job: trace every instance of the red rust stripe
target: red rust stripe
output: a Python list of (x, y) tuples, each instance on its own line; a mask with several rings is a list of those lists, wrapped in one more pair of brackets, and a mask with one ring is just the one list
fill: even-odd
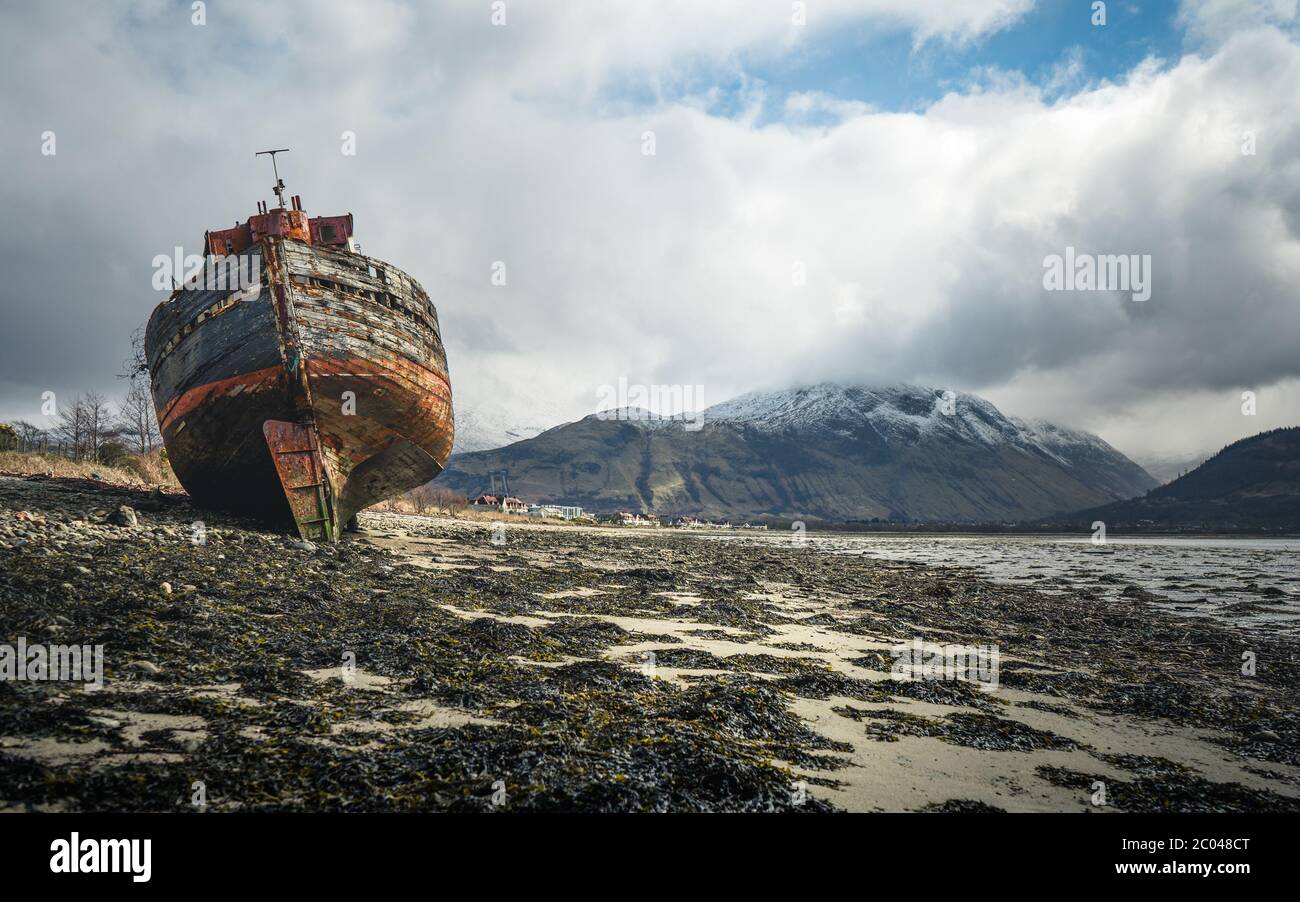
[(277, 380), (284, 375), (284, 367), (278, 364), (273, 366), (204, 384), (188, 390), (175, 398), (168, 408), (159, 418), (160, 429), (167, 429), (177, 419), (211, 400), (215, 395), (224, 394), (241, 385), (249, 389), (259, 387), (269, 381)]
[[(336, 361), (324, 355), (307, 359), (308, 373), (323, 376), (341, 375), (354, 375), (392, 379), (394, 375), (404, 369), (413, 370), (421, 375), (435, 378), (450, 390), (448, 378), (440, 371), (397, 356), (381, 362), (354, 355), (343, 361)], [(177, 419), (208, 402), (216, 395), (223, 394), (241, 385), (251, 388), (259, 387), (267, 381), (278, 380), (284, 373), (283, 365), (278, 365), (204, 384), (188, 390), (177, 397), (159, 419), (160, 429), (167, 429)]]

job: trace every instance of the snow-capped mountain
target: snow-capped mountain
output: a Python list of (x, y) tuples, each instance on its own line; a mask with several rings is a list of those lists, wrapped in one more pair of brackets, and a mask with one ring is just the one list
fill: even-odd
[(1006, 416), (989, 402), (975, 395), (909, 385), (882, 387), (846, 386), (825, 383), (809, 387), (773, 392), (752, 392), (706, 409), (706, 421), (744, 426), (774, 432), (793, 430), (812, 432), (829, 431), (845, 437), (871, 433), (894, 445), (911, 445), (923, 440), (941, 439), (978, 443), (990, 447), (1009, 445), (1044, 454), (1066, 464), (1083, 448), (1106, 454), (1119, 453), (1094, 434), (1057, 426), (1049, 422)]
[(870, 387), (823, 384), (775, 392), (754, 392), (708, 408), (701, 417), (659, 419), (634, 409), (594, 414), (504, 449), (459, 456), (439, 480), (453, 489), (475, 492), (490, 471), (508, 469), (512, 487), (529, 500), (568, 501), (596, 510), (624, 509), (714, 517), (967, 522), (1022, 521), (1140, 495), (1156, 481), (1096, 435), (1043, 422), (1009, 417), (978, 396), (913, 386)]
[(683, 424), (691, 428), (698, 428), (703, 425), (703, 414), (699, 412), (686, 412), (666, 416), (642, 407), (628, 406), (619, 408), (606, 408), (583, 419), (592, 419), (602, 421), (630, 423), (644, 429), (660, 429), (683, 428)]
[(528, 421), (522, 422), (506, 414), (503, 410), (486, 405), (464, 404), (457, 402), (455, 412), (455, 434), (453, 454), (467, 453), (498, 448), (536, 436), (560, 422), (559, 418), (540, 416), (535, 411)]

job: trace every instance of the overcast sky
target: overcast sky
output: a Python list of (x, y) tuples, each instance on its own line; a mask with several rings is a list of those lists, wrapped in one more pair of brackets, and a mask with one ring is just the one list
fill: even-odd
[[(819, 381), (912, 382), (981, 393), (1007, 412), (1094, 430), (1133, 457), (1191, 454), (1273, 426), (1300, 424), (1300, 37), (1296, 0), (1110, 1), (1102, 26), (1085, 0), (504, 0), (505, 24), (490, 0), (274, 3), (211, 0), (198, 26), (190, 2), (8, 4), (0, 15), (0, 265), (0, 419), (39, 417), (42, 391), (118, 393), (130, 336), (161, 298), (150, 287), (155, 254), (198, 250), (204, 229), (230, 227), (270, 195), (271, 169), (254, 150), (290, 146), (280, 173), (313, 215), (353, 212), (362, 249), (413, 274), (439, 307), (457, 401), (525, 419), (573, 419), (597, 408), (602, 384), (701, 384), (708, 404), (747, 390)], [(1127, 292), (1044, 291), (1043, 260), (1070, 245), (1080, 253), (1151, 255), (1152, 298), (1135, 303)], [(1241, 392), (1257, 392), (1257, 416), (1241, 415)], [(492, 284), (494, 262), (505, 262), (506, 285)], [(355, 132), (356, 155), (343, 154), (343, 132)], [(55, 132), (55, 154), (42, 154), (44, 132)]]

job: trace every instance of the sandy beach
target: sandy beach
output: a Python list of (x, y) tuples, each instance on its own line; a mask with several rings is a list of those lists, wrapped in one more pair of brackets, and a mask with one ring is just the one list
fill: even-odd
[[(824, 553), (783, 534), (569, 527), (503, 518), (504, 531), (487, 522), (373, 513), (340, 546), (310, 545), (259, 526), (192, 508), (185, 497), (74, 479), (0, 478), (0, 643), (103, 645), (103, 687), (92, 691), (70, 681), (0, 681), (0, 806), (7, 810), (134, 810), (1027, 811), (1300, 811), (1297, 641), (1285, 635), (1259, 635), (1207, 617), (1174, 616), (1140, 590), (1112, 599), (999, 585), (955, 568)], [(899, 647), (911, 643), (997, 649), (996, 686), (960, 679), (910, 679), (893, 671)], [(1244, 651), (1257, 663), (1254, 675), (1242, 674)]]

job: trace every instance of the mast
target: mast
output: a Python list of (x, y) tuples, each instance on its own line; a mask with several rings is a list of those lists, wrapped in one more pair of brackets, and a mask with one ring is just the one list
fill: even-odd
[(270, 150), (255, 152), (255, 156), (260, 155), (270, 155), (273, 166), (273, 170), (276, 180), (273, 190), (279, 201), (279, 206), (282, 210), (285, 206), (284, 197), (285, 184), (278, 175), (278, 167), (276, 161), (276, 154), (283, 152), (289, 152), (288, 148)]

